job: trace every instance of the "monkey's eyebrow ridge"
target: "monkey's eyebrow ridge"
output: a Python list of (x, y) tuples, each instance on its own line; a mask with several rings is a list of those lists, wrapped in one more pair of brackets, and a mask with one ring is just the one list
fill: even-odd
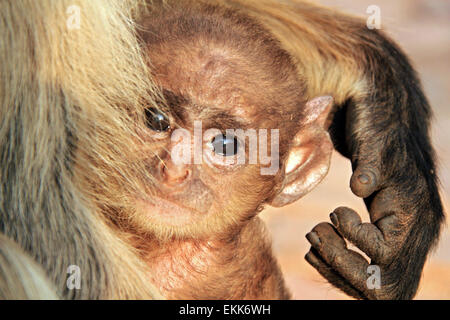
[(220, 130), (233, 129), (245, 129), (251, 127), (251, 123), (242, 118), (232, 114), (231, 112), (228, 112), (222, 108), (211, 106), (203, 106), (192, 103), (189, 98), (165, 89), (163, 92), (167, 105), (172, 113), (173, 112), (176, 117), (184, 122), (190, 122), (193, 124), (194, 121), (201, 121), (204, 128), (216, 128)]

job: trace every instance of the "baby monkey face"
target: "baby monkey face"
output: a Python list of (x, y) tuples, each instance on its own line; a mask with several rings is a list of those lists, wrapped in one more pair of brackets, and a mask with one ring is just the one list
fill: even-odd
[[(286, 185), (290, 188), (274, 203), (278, 206), (290, 203), (323, 176), (324, 170), (317, 174), (312, 172), (314, 165), (301, 166), (301, 163), (322, 163), (310, 160), (316, 146), (322, 145), (321, 140), (311, 139), (315, 130), (299, 131), (303, 112), (304, 99), (302, 85), (289, 58), (275, 47), (261, 49), (261, 53), (255, 56), (255, 50), (243, 50), (249, 46), (239, 46), (239, 51), (232, 43), (226, 44), (211, 40), (196, 41), (187, 39), (167, 42), (149, 41), (148, 51), (154, 80), (162, 90), (164, 98), (159, 109), (149, 108), (146, 113), (148, 136), (159, 145), (153, 147), (146, 160), (147, 166), (157, 181), (157, 191), (144, 201), (138, 201), (135, 227), (147, 226), (146, 231), (167, 237), (174, 236), (192, 238), (218, 236), (240, 228), (261, 210), (263, 204), (272, 202)], [(292, 146), (300, 144), (308, 148), (294, 150), (289, 178), (284, 184), (286, 159)], [(301, 186), (294, 184), (301, 175)], [(306, 139), (293, 139), (297, 135)], [(316, 119), (313, 114), (306, 119)]]
[[(279, 151), (279, 129), (262, 128), (260, 123), (241, 112), (239, 117), (234, 111), (222, 110), (218, 107), (202, 108), (196, 106), (183, 97), (177, 96), (173, 93), (165, 90), (168, 105), (179, 103), (168, 112), (159, 111), (153, 108), (146, 109), (148, 133), (157, 143), (159, 147), (149, 162), (149, 167), (157, 182), (157, 192), (147, 201), (141, 203), (140, 210), (156, 225), (163, 225), (177, 233), (184, 230), (217, 230), (217, 226), (224, 226), (247, 220), (256, 212), (271, 192), (280, 170)], [(254, 128), (248, 128), (252, 120)]]

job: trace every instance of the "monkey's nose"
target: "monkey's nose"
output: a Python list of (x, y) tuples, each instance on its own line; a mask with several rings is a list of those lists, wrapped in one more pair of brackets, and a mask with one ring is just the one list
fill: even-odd
[(173, 185), (177, 185), (183, 182), (188, 179), (190, 175), (190, 171), (188, 167), (186, 165), (182, 164), (176, 164), (171, 160), (166, 160), (162, 165), (161, 171), (163, 179), (166, 184)]

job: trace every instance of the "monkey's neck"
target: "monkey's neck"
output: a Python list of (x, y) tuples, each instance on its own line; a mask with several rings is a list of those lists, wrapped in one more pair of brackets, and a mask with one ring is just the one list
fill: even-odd
[(158, 287), (163, 296), (169, 299), (286, 299), (289, 295), (284, 287), (283, 279), (276, 262), (272, 255), (270, 242), (263, 223), (256, 217), (247, 224), (237, 236), (227, 240), (216, 239), (200, 240), (175, 240), (159, 244), (146, 245), (143, 254), (143, 258), (152, 271), (151, 282)]

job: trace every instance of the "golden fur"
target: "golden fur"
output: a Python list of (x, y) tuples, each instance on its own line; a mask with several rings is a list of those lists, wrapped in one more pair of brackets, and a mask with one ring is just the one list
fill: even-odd
[[(43, 266), (51, 280), (56, 284), (58, 294), (63, 297), (86, 298), (143, 298), (160, 297), (145, 279), (148, 271), (137, 258), (132, 248), (113, 233), (100, 213), (99, 204), (127, 204), (126, 190), (142, 190), (141, 185), (151, 180), (146, 170), (137, 162), (130, 161), (130, 155), (138, 154), (139, 131), (143, 123), (141, 118), (143, 108), (153, 103), (152, 88), (134, 31), (131, 15), (137, 7), (138, 1), (41, 1), (0, 1), (1, 57), (4, 62), (0, 64), (0, 148), (2, 156), (0, 209), (1, 231), (24, 248)], [(65, 284), (67, 267), (72, 264), (80, 265), (82, 273), (82, 290), (67, 290)], [(81, 14), (81, 29), (68, 29), (66, 24), (68, 17), (66, 10), (71, 5), (79, 5)], [(96, 190), (88, 189), (87, 179), (95, 180)], [(4, 293), (12, 289), (0, 288)]]

